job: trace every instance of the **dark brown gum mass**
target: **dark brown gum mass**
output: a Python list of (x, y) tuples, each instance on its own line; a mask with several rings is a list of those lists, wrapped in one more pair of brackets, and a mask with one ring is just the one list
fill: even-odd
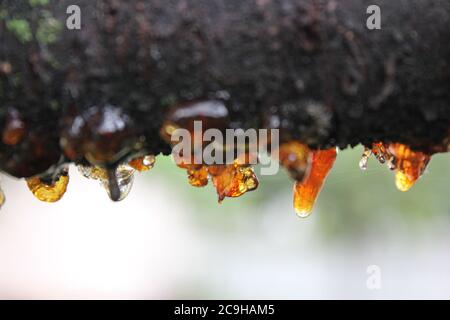
[(6, 145), (12, 146), (16, 145), (22, 141), (26, 133), (26, 127), (25, 123), (22, 118), (22, 116), (18, 110), (14, 108), (9, 108), (6, 113), (6, 117), (2, 132), (1, 139), (2, 137), (2, 142)]
[(109, 104), (105, 104), (101, 106), (93, 106), (77, 114), (68, 114), (66, 118), (62, 121), (61, 144), (65, 155), (70, 159), (74, 161), (79, 161), (85, 159), (90, 163), (94, 165), (104, 166), (116, 164), (132, 154), (135, 151), (141, 148), (140, 142), (141, 138), (137, 131), (133, 120), (124, 112), (122, 108)]
[(177, 128), (182, 128), (194, 133), (194, 121), (201, 121), (203, 130), (206, 130), (210, 128), (216, 128), (214, 129), (224, 130), (229, 127), (229, 111), (224, 101), (220, 100), (195, 100), (193, 101), (185, 102), (177, 105), (169, 109), (165, 116), (165, 120), (160, 133), (162, 138), (167, 141), (170, 141), (171, 132), (170, 130)]
[(34, 116), (29, 119), (23, 116), (22, 110), (18, 108), (7, 108), (0, 121), (0, 130), (2, 138), (0, 142), (0, 169), (6, 173), (19, 178), (39, 175), (57, 166), (61, 159), (61, 153), (59, 147), (57, 133), (41, 125), (42, 118), (45, 114)]

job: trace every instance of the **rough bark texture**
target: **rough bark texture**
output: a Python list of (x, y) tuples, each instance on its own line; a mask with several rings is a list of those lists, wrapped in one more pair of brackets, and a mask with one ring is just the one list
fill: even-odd
[[(446, 0), (196, 0), (101, 1), (75, 0), (51, 1), (0, 0), (0, 129), (6, 126), (9, 110), (13, 108), (21, 113), (26, 125), (26, 138), (20, 143), (11, 146), (0, 142), (0, 169), (17, 176), (27, 176), (42, 172), (60, 160), (60, 133), (69, 114), (80, 113), (94, 106), (114, 105), (120, 108), (129, 118), (134, 135), (145, 137), (140, 150), (150, 154), (167, 153), (170, 147), (158, 136), (165, 110), (173, 105), (195, 99), (221, 98), (225, 100), (231, 111), (231, 127), (253, 128), (278, 127), (282, 129), (283, 139), (298, 139), (314, 147), (337, 146), (343, 148), (361, 143), (368, 144), (374, 141), (399, 142), (427, 152), (447, 151), (450, 123), (450, 2)], [(67, 17), (66, 8), (74, 4), (81, 6), (82, 30), (68, 30), (65, 25)], [(381, 6), (382, 30), (366, 29), (367, 7), (373, 4)]]

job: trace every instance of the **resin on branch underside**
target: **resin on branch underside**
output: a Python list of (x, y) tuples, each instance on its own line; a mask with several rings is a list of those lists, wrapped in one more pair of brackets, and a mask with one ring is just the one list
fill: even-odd
[[(344, 0), (228, 0), (112, 1), (64, 0), (56, 2), (39, 2), (2, 0), (0, 10), (0, 171), (18, 178), (26, 178), (30, 190), (42, 201), (56, 201), (63, 195), (68, 182), (67, 165), (74, 162), (85, 176), (99, 181), (114, 201), (123, 199), (130, 190), (135, 172), (152, 168), (155, 155), (171, 153), (170, 135), (176, 127), (190, 130), (194, 120), (202, 120), (208, 127), (222, 129), (279, 129), (280, 143), (276, 157), (295, 181), (294, 204), (299, 215), (307, 216), (336, 157), (336, 149), (363, 144), (366, 148), (359, 166), (364, 169), (370, 154), (396, 172), (396, 186), (403, 191), (409, 189), (424, 171), (432, 155), (450, 150), (450, 2), (443, 0)], [(258, 180), (251, 166), (245, 162), (214, 166), (206, 164), (178, 164), (187, 171), (189, 182), (199, 188), (212, 181), (221, 202), (226, 197), (235, 197), (256, 189)], [(368, 30), (365, 24), (366, 8), (374, 3), (381, 7), (384, 22), (380, 30)], [(78, 5), (83, 15), (82, 29), (74, 31), (63, 28), (68, 5)], [(0, 190), (0, 206), (5, 198)]]

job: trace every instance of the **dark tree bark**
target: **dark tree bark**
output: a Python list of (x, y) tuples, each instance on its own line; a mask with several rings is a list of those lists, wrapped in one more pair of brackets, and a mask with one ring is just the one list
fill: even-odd
[[(26, 139), (16, 144), (0, 143), (0, 169), (17, 176), (28, 176), (43, 172), (61, 160), (60, 136), (68, 116), (80, 113), (94, 106), (114, 105), (130, 118), (133, 135), (141, 137), (140, 151), (155, 154), (168, 152), (169, 147), (158, 135), (167, 108), (182, 102), (198, 99), (224, 99), (231, 110), (230, 127), (253, 128), (280, 127), (283, 139), (298, 139), (314, 147), (367, 145), (375, 141), (404, 143), (416, 149), (428, 152), (447, 151), (450, 125), (450, 2), (445, 0), (206, 0), (90, 1), (86, 0), (34, 1), (1, 0), (0, 19), (0, 129), (4, 130), (11, 118), (11, 109), (18, 110), (26, 128)], [(368, 30), (366, 26), (366, 8), (373, 3), (381, 7), (382, 30)], [(67, 30), (66, 25), (66, 8), (73, 3), (81, 7), (81, 30)]]

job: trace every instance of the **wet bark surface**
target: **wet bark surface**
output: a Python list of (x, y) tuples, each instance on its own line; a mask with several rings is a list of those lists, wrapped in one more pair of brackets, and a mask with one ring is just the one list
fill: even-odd
[[(428, 153), (447, 151), (450, 125), (450, 2), (445, 0), (202, 0), (97, 1), (77, 0), (49, 1), (1, 0), (0, 13), (0, 130), (0, 169), (18, 177), (26, 177), (42, 173), (68, 158), (62, 153), (61, 139), (69, 137), (75, 141), (74, 154), (92, 152), (96, 161), (105, 164), (97, 155), (108, 156), (118, 161), (135, 153), (149, 154), (170, 153), (170, 146), (160, 138), (159, 132), (168, 108), (194, 100), (221, 100), (229, 107), (229, 128), (280, 128), (283, 140), (299, 139), (314, 148), (345, 147), (376, 142), (399, 142)], [(381, 6), (382, 30), (368, 30), (366, 8), (373, 4)], [(81, 8), (81, 30), (66, 29), (67, 7), (75, 4)], [(116, 117), (122, 126), (119, 134), (105, 134), (104, 127), (110, 117)], [(84, 120), (82, 132), (74, 133), (73, 122), (80, 114)]]

